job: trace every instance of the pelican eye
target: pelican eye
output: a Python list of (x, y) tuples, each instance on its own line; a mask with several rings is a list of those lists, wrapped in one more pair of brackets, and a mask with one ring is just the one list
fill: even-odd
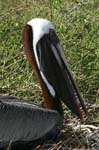
[(59, 40), (57, 35), (53, 29), (49, 29), (49, 36), (52, 42), (53, 40), (53, 43), (57, 43), (55, 44), (59, 43)]
[(55, 33), (56, 32), (52, 29), (49, 29), (49, 33), (52, 37)]

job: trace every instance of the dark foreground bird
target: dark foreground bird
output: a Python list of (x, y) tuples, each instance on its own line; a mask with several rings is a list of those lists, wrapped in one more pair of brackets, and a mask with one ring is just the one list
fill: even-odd
[(43, 19), (37, 18), (30, 21), (25, 25), (22, 36), (23, 45), (27, 58), (33, 69), (36, 75), (41, 87), (44, 99), (44, 108), (40, 108), (39, 106), (35, 105), (31, 102), (26, 101), (24, 100), (20, 100), (15, 97), (0, 97), (0, 148), (2, 148), (11, 145), (17, 145), (20, 143), (28, 144), (26, 143), (33, 142), (43, 137), (47, 134), (53, 131), (62, 123), (63, 115), (63, 111), (61, 101), (62, 101), (70, 108), (72, 112), (82, 119), (83, 117), (80, 108), (79, 104), (77, 102), (78, 99), (85, 113), (87, 114), (87, 111), (83, 102), (76, 84), (73, 78), (68, 64), (66, 60), (57, 35), (55, 31), (54, 27), (50, 21)]

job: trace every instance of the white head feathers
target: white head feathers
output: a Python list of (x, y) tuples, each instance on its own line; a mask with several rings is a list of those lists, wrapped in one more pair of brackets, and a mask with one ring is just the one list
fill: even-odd
[(33, 47), (35, 47), (37, 43), (43, 36), (45, 34), (49, 33), (49, 29), (54, 29), (54, 27), (51, 22), (45, 19), (38, 18), (34, 18), (36, 19), (33, 19), (27, 23), (27, 24), (31, 26), (33, 31)]

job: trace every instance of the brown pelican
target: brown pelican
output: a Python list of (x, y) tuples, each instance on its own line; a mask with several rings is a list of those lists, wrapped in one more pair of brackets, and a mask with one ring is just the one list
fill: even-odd
[(28, 60), (32, 67), (36, 75), (41, 87), (44, 99), (44, 108), (40, 108), (39, 106), (35, 105), (31, 102), (26, 101), (18, 99), (15, 97), (7, 96), (9, 97), (0, 97), (0, 147), (3, 147), (9, 144), (13, 144), (21, 142), (25, 143), (37, 140), (49, 133), (60, 125), (62, 121), (63, 117), (63, 111), (61, 101), (65, 104), (70, 108), (72, 112), (82, 119), (82, 115), (79, 104), (77, 103), (77, 99), (79, 100), (82, 107), (85, 113), (87, 114), (86, 109), (76, 84), (73, 78), (68, 64), (66, 60), (62, 49), (57, 35), (55, 31), (54, 27), (51, 22), (45, 19), (35, 18), (37, 19), (33, 19), (26, 24), (23, 30), (22, 38), (24, 50)]

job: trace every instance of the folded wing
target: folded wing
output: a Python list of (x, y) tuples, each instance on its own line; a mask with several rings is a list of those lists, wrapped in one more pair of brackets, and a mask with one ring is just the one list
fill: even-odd
[(52, 130), (58, 123), (60, 119), (60, 118), (59, 114), (55, 111), (41, 108), (40, 107), (35, 105), (31, 102), (30, 103), (26, 101), (20, 100), (14, 97), (0, 97), (0, 147), (1, 147), (5, 146), (11, 142), (11, 143), (22, 142), (28, 142), (36, 140), (44, 136)]

